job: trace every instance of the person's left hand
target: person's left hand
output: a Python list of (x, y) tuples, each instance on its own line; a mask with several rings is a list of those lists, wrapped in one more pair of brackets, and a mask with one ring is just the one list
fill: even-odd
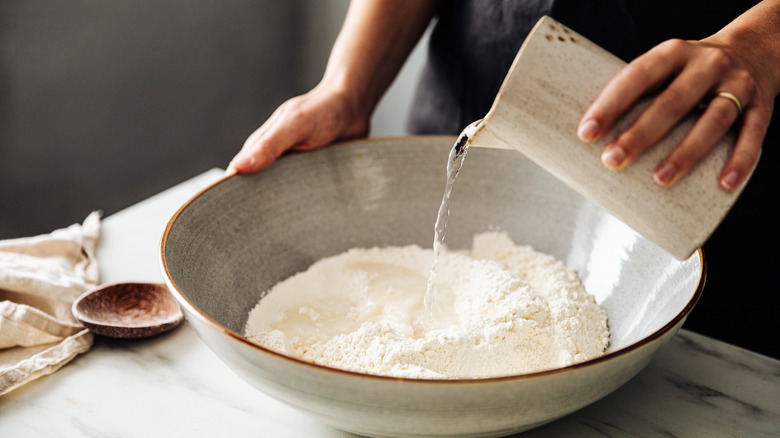
[(654, 172), (654, 181), (661, 186), (669, 186), (678, 181), (708, 154), (733, 125), (737, 122), (738, 134), (735, 148), (719, 176), (719, 185), (726, 190), (732, 190), (740, 185), (757, 161), (771, 117), (776, 92), (768, 67), (751, 52), (737, 50), (717, 41), (717, 35), (701, 41), (669, 40), (657, 46), (628, 64), (605, 88), (584, 114), (577, 133), (584, 141), (593, 141), (602, 137), (627, 110), (645, 93), (661, 90), (649, 105), (631, 125), (606, 147), (602, 155), (602, 162), (609, 168), (620, 169), (635, 161), (643, 152), (658, 142), (685, 116), (702, 102), (706, 103), (706, 108), (692, 129), (676, 147), (659, 163)]

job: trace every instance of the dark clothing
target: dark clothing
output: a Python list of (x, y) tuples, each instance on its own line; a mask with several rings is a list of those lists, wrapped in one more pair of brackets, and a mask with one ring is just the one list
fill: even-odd
[(413, 106), (409, 129), (412, 134), (457, 134), (468, 124), (483, 117), (488, 111), (524, 39), (542, 15), (549, 15), (615, 55), (628, 62), (663, 41), (671, 38), (700, 39), (714, 33), (757, 2), (731, 0), (445, 0), (437, 14), (438, 21), (431, 37), (428, 58)]
[[(445, 0), (441, 5), (430, 43), (428, 62), (423, 72), (409, 123), (409, 131), (414, 134), (458, 134), (464, 127), (487, 113), (525, 37), (542, 15), (549, 15), (624, 60), (629, 61), (661, 42), (670, 38), (701, 39), (716, 32), (759, 1), (712, 0)], [(775, 193), (780, 186), (778, 149), (780, 124), (775, 113), (758, 168), (733, 210), (704, 247), (707, 278), (703, 296), (686, 322), (686, 328), (780, 359), (780, 317), (780, 288), (774, 284), (774, 256), (769, 252), (780, 246), (780, 234), (775, 227), (780, 222)]]

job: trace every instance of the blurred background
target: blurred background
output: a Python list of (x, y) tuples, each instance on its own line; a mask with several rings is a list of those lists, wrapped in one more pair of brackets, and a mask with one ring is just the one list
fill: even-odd
[[(284, 100), (308, 90), (319, 81), (331, 48), (345, 16), (349, 0), (143, 0), (106, 2), (97, 0), (1, 0), (0, 5), (0, 239), (42, 234), (83, 220), (93, 209), (111, 214), (211, 168), (224, 168), (246, 139)], [(424, 38), (374, 114), (371, 136), (399, 135), (405, 132), (408, 107), (428, 44)]]

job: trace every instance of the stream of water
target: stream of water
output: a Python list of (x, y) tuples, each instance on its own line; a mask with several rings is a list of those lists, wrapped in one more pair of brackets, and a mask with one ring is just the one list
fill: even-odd
[(439, 258), (441, 252), (445, 237), (450, 214), (450, 200), (454, 184), (459, 172), (463, 165), (473, 136), (479, 128), (481, 122), (476, 122), (467, 126), (458, 137), (453, 146), (450, 152), (446, 167), (447, 177), (444, 193), (435, 224), (434, 230), (433, 253), (433, 262), (428, 280), (426, 293), (424, 297), (424, 304), (427, 316), (431, 316), (436, 294), (435, 288), (436, 274)]

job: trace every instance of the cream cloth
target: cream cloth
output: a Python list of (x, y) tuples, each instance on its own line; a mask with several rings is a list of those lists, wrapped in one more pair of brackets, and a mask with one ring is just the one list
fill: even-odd
[(88, 351), (93, 341), (93, 335), (73, 318), (71, 308), (76, 298), (98, 284), (99, 276), (98, 266), (95, 254), (100, 232), (100, 212), (92, 212), (82, 224), (75, 224), (45, 235), (0, 241), (0, 396), (32, 380), (54, 372), (79, 354)]

